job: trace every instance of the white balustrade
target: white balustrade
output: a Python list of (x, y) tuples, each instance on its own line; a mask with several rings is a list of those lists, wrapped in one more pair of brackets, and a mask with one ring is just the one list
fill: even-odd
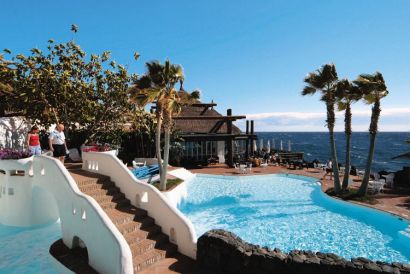
[[(170, 241), (178, 245), (179, 252), (189, 257), (196, 258), (196, 236), (194, 228), (191, 222), (162, 195), (160, 191), (151, 185), (137, 180), (128, 168), (123, 165), (121, 161), (114, 155), (109, 153), (91, 152), (87, 152), (82, 154), (83, 162), (83, 169), (104, 175), (109, 176), (116, 186), (120, 188), (121, 190), (134, 206), (147, 210), (149, 216), (155, 219), (155, 222), (162, 227), (162, 231), (170, 237)], [(98, 170), (94, 167), (97, 166)]]

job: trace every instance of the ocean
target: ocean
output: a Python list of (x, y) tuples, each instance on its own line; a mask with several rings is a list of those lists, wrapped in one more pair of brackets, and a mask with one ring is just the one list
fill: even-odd
[[(327, 132), (257, 132), (258, 139), (257, 143), (258, 149), (260, 144), (260, 139), (262, 139), (265, 147), (269, 139), (272, 148), (273, 139), (274, 141), (276, 150), (280, 148), (280, 141), (282, 140), (284, 150), (288, 150), (288, 142), (291, 141), (291, 150), (295, 152), (304, 152), (304, 160), (309, 161), (317, 159), (324, 164), (330, 157), (331, 159), (329, 140), (329, 136)], [(373, 160), (372, 171), (382, 171), (380, 170), (393, 171), (401, 170), (405, 166), (410, 166), (410, 159), (392, 159), (393, 157), (404, 153), (410, 151), (410, 144), (406, 143), (406, 140), (410, 140), (410, 132), (378, 132), (376, 139), (376, 146)], [(369, 145), (369, 136), (368, 132), (353, 132), (351, 140), (351, 161), (353, 165), (361, 169), (365, 168)], [(337, 151), (337, 155), (340, 163), (344, 166), (345, 156), (345, 136), (343, 132), (336, 132), (335, 135)]]

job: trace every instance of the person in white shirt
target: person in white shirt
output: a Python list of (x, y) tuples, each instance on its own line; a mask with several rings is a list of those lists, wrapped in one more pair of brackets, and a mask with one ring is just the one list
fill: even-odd
[(55, 129), (55, 130), (50, 133), (49, 138), (49, 143), (50, 149), (53, 153), (53, 157), (54, 157), (58, 158), (64, 165), (64, 161), (66, 154), (67, 148), (65, 136), (63, 130), (64, 132), (64, 125), (62, 124), (58, 124)]
[(330, 178), (330, 180), (332, 180), (333, 174), (333, 166), (332, 161), (333, 160), (329, 159), (326, 165), (326, 172), (324, 176), (324, 179), (328, 174)]

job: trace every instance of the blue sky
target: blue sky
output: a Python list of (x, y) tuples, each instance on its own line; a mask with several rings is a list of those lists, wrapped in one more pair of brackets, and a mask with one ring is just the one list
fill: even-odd
[[(327, 62), (335, 62), (340, 78), (354, 79), (359, 73), (372, 73), (377, 70), (383, 73), (390, 92), (389, 96), (382, 101), (381, 131), (410, 131), (410, 0), (355, 0), (219, 1), (24, 1), (16, 0), (2, 3), (1, 47), (8, 48), (15, 53), (25, 53), (32, 47), (44, 48), (47, 40), (52, 38), (61, 43), (73, 38), (89, 53), (100, 53), (105, 50), (111, 50), (113, 59), (128, 66), (130, 72), (144, 73), (144, 62), (155, 59), (163, 61), (167, 58), (184, 67), (186, 76), (186, 89), (201, 89), (203, 101), (215, 100), (221, 113), (231, 106), (235, 114), (245, 114), (256, 120), (256, 131), (324, 131), (324, 107), (317, 96), (305, 97), (300, 96), (304, 76)], [(353, 129), (357, 131), (367, 131), (370, 107), (361, 103), (354, 105)], [(79, 32), (74, 36), (69, 30), (72, 23), (79, 25)], [(343, 130), (343, 118), (339, 113), (336, 129)], [(132, 57), (136, 50), (142, 55), (137, 63)]]

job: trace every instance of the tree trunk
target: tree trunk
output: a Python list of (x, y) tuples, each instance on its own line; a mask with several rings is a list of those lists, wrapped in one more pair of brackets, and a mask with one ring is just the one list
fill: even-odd
[(341, 188), (340, 183), (338, 166), (337, 155), (335, 141), (333, 129), (330, 132), (329, 130), (330, 138), (330, 142), (332, 158), (332, 164), (334, 179), (334, 191), (337, 195), (339, 193)]
[(346, 107), (345, 114), (345, 127), (346, 145), (345, 166), (345, 171), (342, 185), (342, 189), (345, 190), (348, 188), (351, 160), (351, 132), (352, 134), (351, 127), (351, 118), (352, 116), (350, 104), (349, 102)]
[(165, 142), (164, 147), (164, 157), (163, 168), (160, 185), (160, 189), (163, 191), (167, 190), (166, 189), (167, 181), (167, 175), (169, 158), (169, 154), (170, 138), (170, 130), (169, 126), (166, 126), (165, 130), (164, 139)]
[(156, 134), (155, 139), (156, 153), (157, 158), (159, 167), (159, 172), (161, 180), (162, 180), (162, 170), (163, 170), (162, 166), (161, 147), (161, 135), (162, 119), (161, 115), (158, 115), (157, 119), (157, 123)]
[(330, 139), (330, 145), (332, 157), (332, 164), (334, 179), (334, 191), (337, 195), (339, 193), (341, 189), (338, 166), (337, 155), (335, 142), (334, 133), (335, 116), (334, 109), (334, 97), (328, 97), (326, 102), (327, 110), (327, 121), (326, 121), (328, 126)]
[(351, 136), (350, 134), (346, 134), (346, 148), (345, 171), (342, 185), (342, 189), (345, 190), (348, 188), (349, 178), (350, 173), (351, 157), (350, 153), (351, 147)]
[(377, 135), (378, 122), (381, 110), (380, 107), (380, 101), (376, 100), (372, 109), (372, 113), (370, 127), (369, 126), (370, 139), (369, 150), (367, 159), (365, 172), (358, 194), (359, 196), (363, 196), (366, 194), (368, 186), (370, 175), (373, 158), (374, 154), (375, 147), (376, 133)]

